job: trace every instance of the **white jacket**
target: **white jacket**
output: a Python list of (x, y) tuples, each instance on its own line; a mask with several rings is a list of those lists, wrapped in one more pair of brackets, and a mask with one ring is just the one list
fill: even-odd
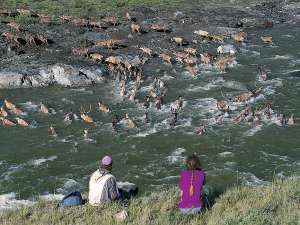
[(92, 175), (89, 182), (89, 203), (92, 205), (98, 205), (105, 202), (109, 201), (109, 199), (107, 195), (108, 190), (105, 190), (105, 186), (107, 181), (112, 178), (115, 179), (115, 177), (111, 174), (101, 174), (99, 170), (96, 170)]

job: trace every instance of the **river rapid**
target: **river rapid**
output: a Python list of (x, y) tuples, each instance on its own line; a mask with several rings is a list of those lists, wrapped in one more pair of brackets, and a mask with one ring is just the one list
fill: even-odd
[[(180, 65), (158, 68), (144, 72), (146, 77), (156, 76), (165, 82), (167, 93), (161, 112), (151, 106), (149, 110), (150, 123), (145, 124), (143, 117), (145, 110), (142, 105), (143, 97), (140, 97), (140, 103), (134, 103), (119, 97), (114, 80), (92, 86), (66, 88), (57, 86), (50, 87), (7, 90), (0, 90), (0, 99), (10, 99), (26, 112), (26, 120), (31, 122), (31, 126), (27, 128), (16, 127), (10, 128), (0, 126), (0, 193), (3, 198), (13, 191), (19, 199), (30, 199), (35, 195), (63, 194), (75, 189), (87, 193), (89, 176), (98, 167), (99, 159), (106, 154), (111, 155), (114, 161), (113, 172), (119, 181), (129, 181), (137, 184), (142, 192), (157, 190), (169, 185), (177, 185), (179, 172), (184, 168), (185, 157), (193, 153), (197, 154), (207, 175), (207, 182), (210, 187), (221, 190), (238, 183), (250, 185), (257, 185), (269, 182), (276, 176), (284, 177), (300, 173), (300, 76), (300, 57), (299, 26), (280, 24), (269, 29), (254, 31), (248, 34), (251, 41), (244, 44), (233, 44), (238, 48), (237, 63), (222, 74), (210, 68), (199, 66), (200, 72), (195, 78), (185, 73)], [(223, 118), (219, 123), (213, 119), (217, 113), (216, 102), (224, 96), (234, 96), (248, 89), (254, 89), (262, 86), (262, 93), (248, 102), (255, 107), (261, 107), (267, 102), (271, 102), (274, 115), (269, 121), (261, 121), (259, 126), (243, 122), (236, 124), (232, 120), (244, 107), (240, 105), (232, 105), (233, 113)], [(116, 133), (112, 133), (111, 115), (95, 111), (96, 104), (100, 99), (108, 104), (117, 115), (124, 116), (126, 112), (130, 113), (137, 125), (135, 129), (128, 131), (120, 124)], [(79, 116), (80, 105), (88, 109), (91, 103), (93, 109), (90, 114), (95, 120), (94, 124), (88, 125), (79, 120), (68, 124), (64, 123), (63, 116), (72, 109)], [(170, 107), (179, 95), (184, 97), (184, 105), (178, 116), (178, 121), (174, 128), (169, 125), (171, 116)], [(296, 124), (291, 126), (279, 124), (275, 116), (278, 112), (289, 116), (294, 113)], [(268, 81), (259, 81), (256, 64), (263, 65), (268, 74)], [(52, 114), (44, 115), (38, 112), (39, 102), (44, 102), (51, 108)], [(264, 35), (273, 37), (274, 44), (263, 44), (259, 38)], [(194, 132), (203, 124), (207, 125), (205, 135), (199, 136)], [(150, 79), (145, 79), (141, 92), (145, 95), (149, 89)], [(48, 129), (51, 124), (58, 133), (57, 137), (49, 136)], [(83, 139), (83, 129), (89, 129), (89, 139)]]

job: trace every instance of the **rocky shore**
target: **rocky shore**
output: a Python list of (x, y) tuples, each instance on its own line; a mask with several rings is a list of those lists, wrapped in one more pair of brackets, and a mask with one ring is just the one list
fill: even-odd
[[(214, 51), (222, 42), (209, 41), (203, 43), (201, 38), (194, 33), (195, 30), (203, 30), (226, 38), (236, 32), (243, 31), (248, 33), (251, 39), (251, 31), (269, 29), (273, 26), (280, 23), (299, 24), (300, 20), (300, 4), (294, 1), (269, 1), (255, 4), (250, 4), (246, 7), (222, 4), (206, 5), (188, 4), (180, 8), (164, 10), (159, 10), (151, 8), (136, 8), (129, 10), (122, 10), (113, 16), (103, 14), (96, 18), (86, 18), (64, 17), (58, 18), (47, 15), (24, 11), (9, 11), (3, 8), (0, 12), (1, 18), (0, 29), (2, 34), (0, 40), (0, 88), (17, 88), (40, 87), (57, 84), (65, 86), (75, 86), (95, 84), (109, 79), (110, 74), (108, 66), (104, 59), (110, 56), (120, 56), (131, 59), (138, 58), (146, 61), (148, 55), (139, 48), (148, 46), (153, 52), (153, 57), (143, 65), (143, 75), (151, 75), (153, 68), (170, 69), (170, 66), (161, 63), (161, 59), (157, 56), (163, 52), (175, 53), (176, 47), (170, 40), (174, 36), (184, 37), (187, 46), (195, 49), (199, 52), (209, 51), (212, 55), (218, 54)], [(13, 22), (17, 15), (23, 15), (35, 18), (35, 23), (19, 24)], [(99, 44), (99, 40), (119, 40), (121, 43), (110, 46)], [(130, 29), (131, 24), (138, 24), (141, 30), (137, 33)], [(126, 18), (126, 12), (128, 12), (132, 18)], [(97, 58), (100, 52), (102, 58)], [(9, 34), (15, 35), (11, 38)]]

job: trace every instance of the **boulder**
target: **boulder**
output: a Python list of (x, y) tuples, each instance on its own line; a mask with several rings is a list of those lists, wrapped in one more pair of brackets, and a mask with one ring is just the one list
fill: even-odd
[(13, 88), (22, 86), (22, 82), (24, 75), (19, 73), (13, 72), (0, 71), (0, 88)]
[(222, 45), (217, 48), (217, 53), (222, 54), (229, 54), (233, 55), (237, 53), (237, 49), (235, 48), (236, 47), (230, 44), (226, 44), (228, 45)]
[(49, 86), (54, 84), (58, 84), (64, 86), (71, 86), (88, 85), (97, 83), (101, 83), (104, 79), (102, 70), (98, 68), (90, 69), (81, 68), (81, 69), (74, 67), (70, 65), (62, 64), (56, 64), (51, 66), (43, 68), (38, 71), (31, 71), (31, 75), (27, 70), (26, 75), (15, 72), (0, 71), (0, 88), (8, 88), (31, 87), (38, 87)]
[(116, 214), (115, 215), (115, 220), (119, 222), (121, 222), (125, 220), (128, 216), (128, 213), (124, 210), (122, 210), (122, 211)]
[(71, 66), (63, 64), (57, 64), (52, 67), (49, 72), (50, 72), (50, 77), (53, 76), (53, 81), (57, 83), (58, 84), (65, 86), (74, 86), (78, 85), (85, 84), (85, 80), (83, 76), (79, 76), (79, 70), (76, 69)]

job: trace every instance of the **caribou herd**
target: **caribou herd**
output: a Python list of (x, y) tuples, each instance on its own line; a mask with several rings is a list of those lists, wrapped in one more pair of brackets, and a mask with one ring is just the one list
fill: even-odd
[[(150, 61), (155, 58), (159, 59), (166, 67), (181, 65), (189, 76), (196, 77), (200, 75), (202, 66), (223, 74), (232, 66), (236, 64), (238, 52), (235, 46), (247, 42), (247, 33), (243, 31), (238, 31), (228, 35), (215, 34), (201, 29), (193, 31), (193, 39), (189, 40), (185, 36), (173, 35), (171, 26), (163, 23), (143, 24), (138, 17), (127, 12), (124, 17), (108, 16), (97, 19), (87, 19), (70, 16), (62, 16), (55, 23), (67, 24), (71, 26), (86, 27), (90, 29), (96, 29), (103, 33), (108, 27), (116, 27), (120, 25), (127, 26), (131, 33), (128, 37), (121, 39), (100, 39), (88, 41), (83, 46), (73, 46), (69, 53), (74, 57), (81, 57), (106, 67), (110, 77), (118, 83), (118, 93), (122, 98), (142, 105), (145, 111), (144, 122), (150, 123), (148, 108), (152, 107), (156, 110), (161, 110), (166, 94), (165, 82), (157, 77), (153, 77), (151, 89), (142, 102), (137, 98), (144, 80), (143, 67)], [(291, 125), (295, 123), (293, 114), (288, 117), (281, 113), (275, 113), (270, 102), (266, 102), (262, 107), (258, 109), (251, 106), (250, 99), (254, 99), (262, 93), (262, 87), (255, 90), (244, 91), (237, 95), (229, 97), (223, 95), (217, 100), (216, 109), (218, 110), (213, 119), (220, 124), (225, 114), (232, 115), (232, 122), (237, 123), (244, 121), (255, 126), (259, 126), (260, 122), (275, 116), (279, 123)], [(21, 46), (32, 46), (43, 48), (50, 46), (56, 40), (43, 34), (30, 31), (23, 26), (13, 21), (4, 22), (9, 30), (1, 33), (2, 41), (6, 42), (8, 46), (13, 44), (17, 49)], [(63, 119), (66, 123), (70, 123), (74, 120), (80, 120), (84, 123), (92, 124), (96, 121), (89, 113), (95, 109), (100, 113), (112, 114), (112, 131), (117, 132), (116, 128), (121, 121), (125, 122), (127, 130), (133, 129), (137, 126), (132, 116), (127, 113), (122, 116), (117, 115), (111, 107), (103, 102), (91, 103), (88, 110), (81, 106), (78, 110), (79, 116), (73, 111), (66, 113)], [(26, 120), (26, 113), (11, 100), (5, 99), (0, 109), (0, 119), (4, 127), (20, 126), (25, 127), (30, 126), (30, 122)], [(127, 38), (135, 39), (152, 32), (163, 33), (174, 48), (165, 50), (162, 46), (152, 47), (142, 45), (128, 46)], [(179, 96), (171, 105), (170, 114), (170, 127), (174, 127), (178, 122), (178, 115), (183, 108), (184, 97)], [(54, 21), (52, 16), (32, 12), (28, 10), (20, 9), (16, 12), (36, 18), (41, 23), (50, 26)], [(139, 53), (133, 56), (126, 56), (116, 53), (115, 49), (125, 49), (129, 47), (135, 48)], [(268, 74), (262, 65), (257, 65), (257, 79), (263, 82), (268, 79)], [(219, 47), (208, 51), (201, 49), (201, 41), (218, 43)], [(46, 104), (40, 102), (39, 113), (52, 115)], [(274, 43), (271, 36), (260, 36), (260, 41), (266, 45)], [(199, 135), (205, 134), (207, 124), (203, 124), (194, 132)], [(233, 104), (240, 104), (240, 111), (234, 114), (229, 107)], [(55, 129), (51, 124), (49, 131), (50, 135), (57, 136)], [(1, 10), (0, 15), (11, 16), (11, 12)], [(83, 137), (88, 138), (88, 129), (83, 129)], [(226, 43), (229, 39), (236, 44), (230, 44)], [(105, 50), (105, 55), (101, 52)]]

